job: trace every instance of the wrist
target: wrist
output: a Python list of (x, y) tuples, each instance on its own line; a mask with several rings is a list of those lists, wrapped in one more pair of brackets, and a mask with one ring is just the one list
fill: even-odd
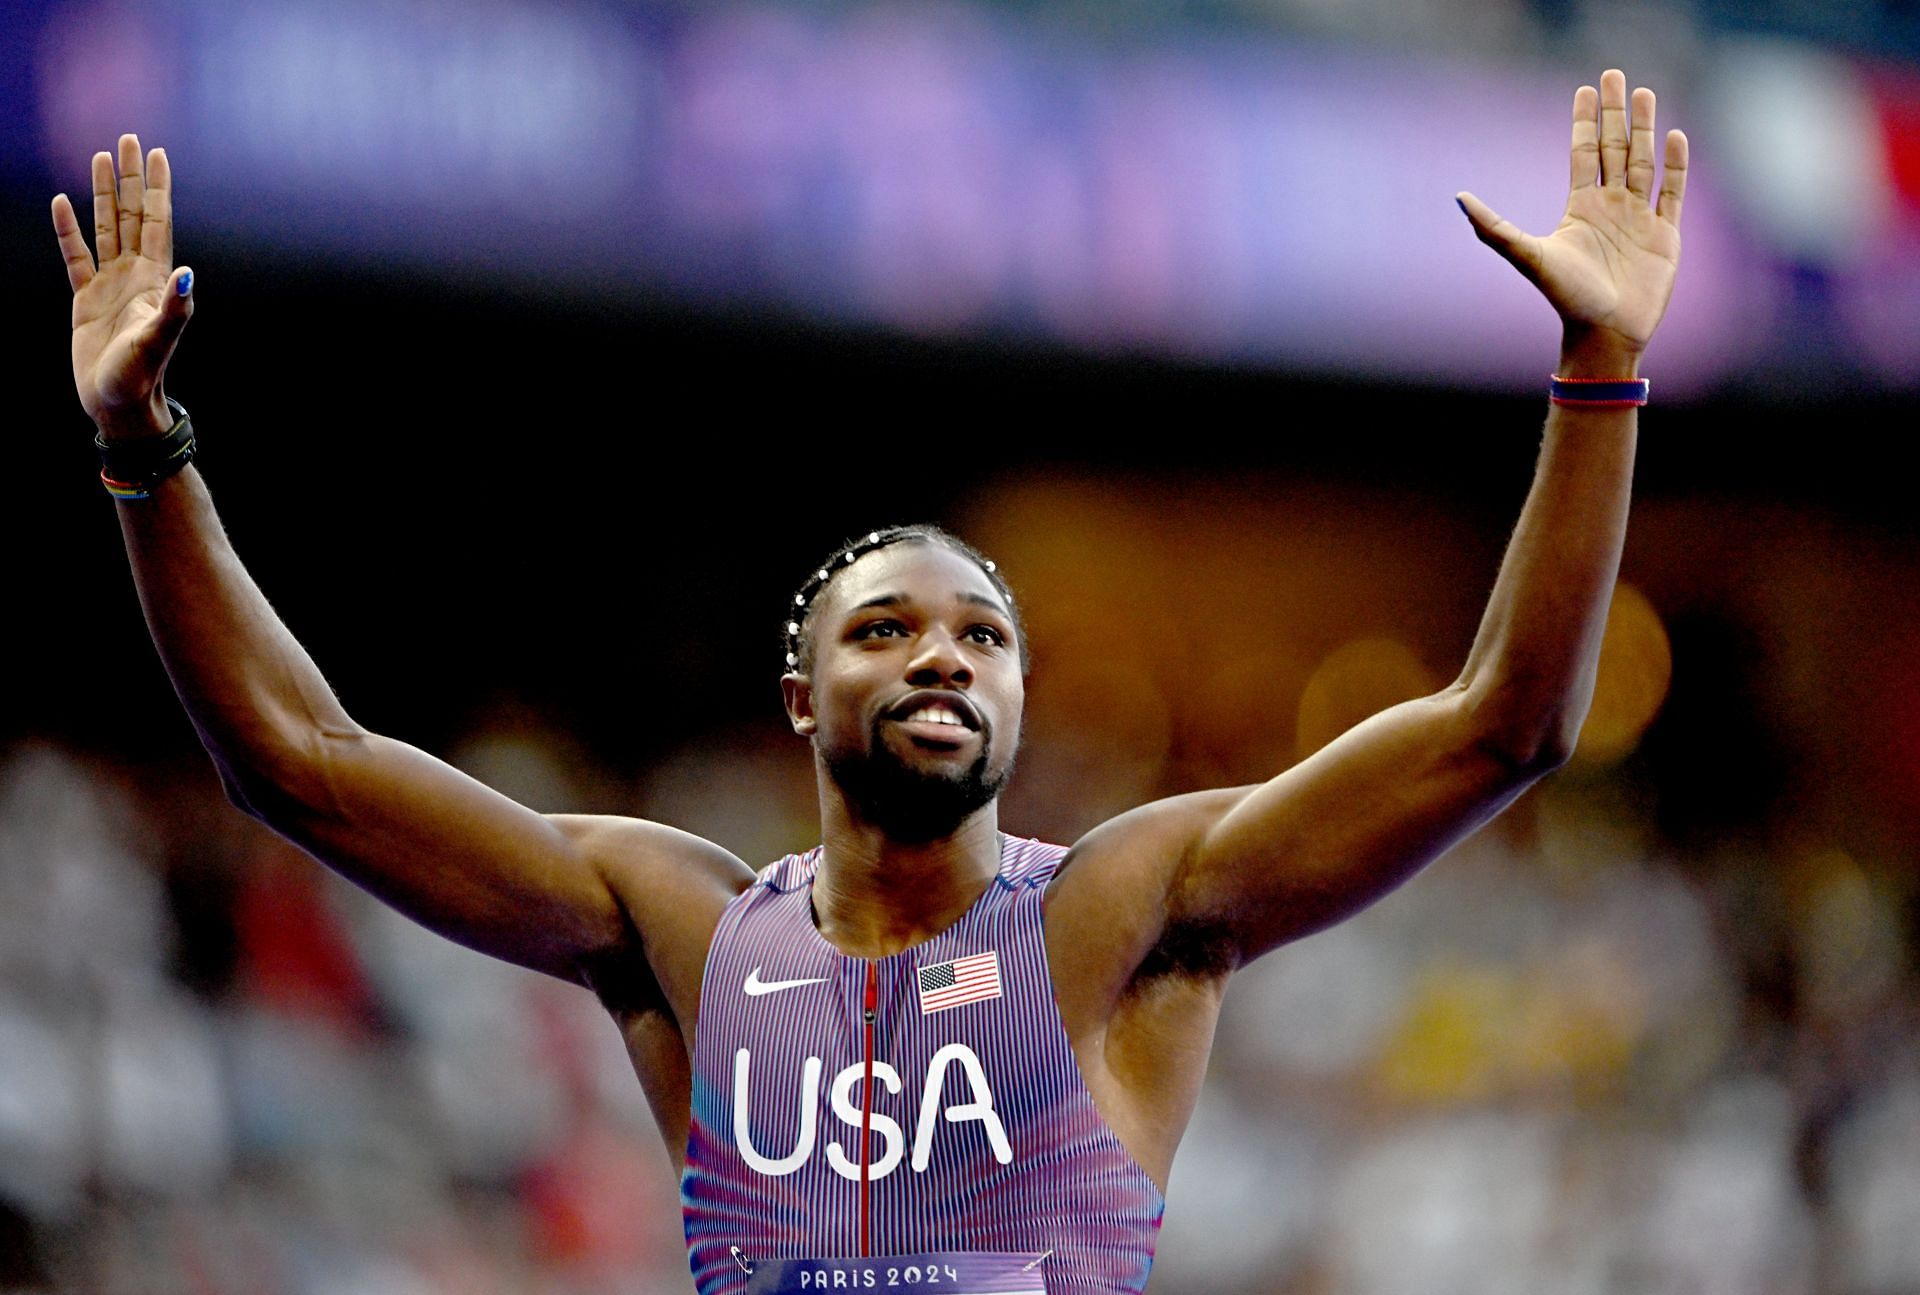
[(1630, 379), (1639, 377), (1639, 361), (1644, 349), (1609, 329), (1569, 326), (1564, 333), (1557, 375), (1573, 379)]
[(109, 442), (155, 439), (167, 435), (176, 422), (176, 417), (159, 391), (155, 391), (149, 401), (144, 404), (103, 411), (93, 419), (101, 440)]
[(196, 442), (188, 412), (176, 402), (167, 399), (166, 405), (172, 425), (160, 436), (141, 436), (110, 439), (103, 428), (94, 439), (101, 463), (101, 480), (108, 493), (118, 500), (129, 501), (146, 499), (156, 485), (184, 469), (196, 455)]

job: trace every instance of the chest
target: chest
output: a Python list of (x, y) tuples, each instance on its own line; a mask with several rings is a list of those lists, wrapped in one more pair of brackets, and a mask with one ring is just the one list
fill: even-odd
[(1073, 1089), (1075, 1072), (1052, 997), (1038, 925), (1024, 933), (1016, 920), (985, 920), (904, 953), (881, 959), (849, 958), (818, 939), (811, 929), (770, 912), (717, 933), (708, 967), (694, 1059), (694, 1120), (756, 1175), (777, 1178), (813, 1171), (876, 1182), (896, 1172), (924, 1174), (943, 1161), (1011, 1162), (1015, 1136)]
[(700, 998), (682, 1198), (691, 1264), (702, 1292), (730, 1291), (743, 1275), (738, 1255), (759, 1263), (959, 1253), (1018, 1254), (1085, 1271), (1087, 1289), (1138, 1289), (1161, 1208), (1160, 1194), (1104, 1123), (1084, 1083), (1053, 992), (1038, 892), (1005, 888), (939, 937), (887, 958), (849, 958), (819, 938), (802, 895), (743, 898), (716, 930)]

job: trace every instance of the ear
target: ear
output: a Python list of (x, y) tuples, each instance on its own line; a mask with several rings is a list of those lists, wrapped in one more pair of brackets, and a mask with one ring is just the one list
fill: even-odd
[(804, 737), (811, 737), (817, 728), (817, 722), (814, 715), (811, 677), (791, 672), (781, 676), (781, 686), (785, 705), (793, 731)]

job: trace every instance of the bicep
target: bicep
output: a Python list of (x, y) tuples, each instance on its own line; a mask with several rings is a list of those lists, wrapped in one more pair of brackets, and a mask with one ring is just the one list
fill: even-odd
[(1195, 836), (1169, 889), (1170, 915), (1227, 932), (1242, 962), (1341, 920), (1383, 896), (1498, 813), (1539, 775), (1502, 757), (1484, 736), (1464, 690), (1454, 688), (1382, 711), (1270, 781), (1249, 790)]
[(315, 776), (298, 803), (256, 807), (268, 823), (360, 887), (437, 933), (492, 956), (583, 984), (582, 964), (630, 939), (630, 924), (607, 879), (576, 835), (419, 749), (376, 734), (357, 731), (326, 736), (309, 758)]

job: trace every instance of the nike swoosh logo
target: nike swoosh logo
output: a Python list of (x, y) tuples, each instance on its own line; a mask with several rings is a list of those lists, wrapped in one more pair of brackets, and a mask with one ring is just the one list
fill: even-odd
[(744, 985), (745, 994), (755, 997), (791, 988), (812, 984), (825, 983), (826, 978), (798, 979), (768, 982), (760, 980), (760, 969), (757, 965), (750, 973)]

